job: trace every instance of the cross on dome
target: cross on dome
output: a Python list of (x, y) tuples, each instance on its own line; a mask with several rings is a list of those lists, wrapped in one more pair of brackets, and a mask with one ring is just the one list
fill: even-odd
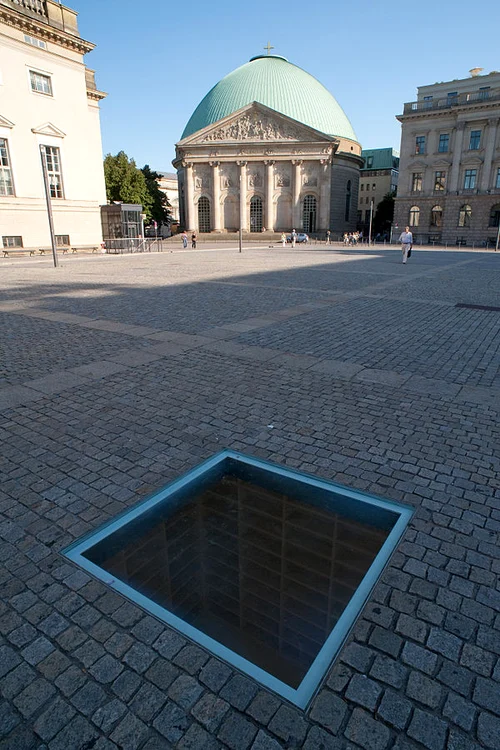
[(265, 50), (267, 50), (267, 55), (270, 55), (271, 50), (276, 48), (273, 47), (275, 46), (271, 46), (269, 41), (268, 40), (267, 46), (264, 47)]

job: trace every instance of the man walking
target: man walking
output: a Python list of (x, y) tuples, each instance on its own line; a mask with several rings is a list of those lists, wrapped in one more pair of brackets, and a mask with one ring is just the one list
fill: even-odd
[(294, 248), (296, 243), (297, 238), (297, 234), (295, 230), (296, 229), (293, 229), (291, 235), (291, 244), (292, 248)]
[(399, 240), (401, 242), (401, 246), (403, 258), (402, 263), (406, 264), (408, 256), (412, 246), (413, 240), (413, 236), (410, 231), (408, 226), (406, 226), (405, 231), (401, 233)]
[(331, 235), (330, 230), (327, 230), (326, 233), (326, 244), (327, 246), (330, 245), (330, 237)]

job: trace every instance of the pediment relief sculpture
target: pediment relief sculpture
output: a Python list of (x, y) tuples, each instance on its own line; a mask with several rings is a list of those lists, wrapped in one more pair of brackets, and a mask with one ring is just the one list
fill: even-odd
[(267, 115), (260, 114), (255, 112), (250, 112), (244, 114), (235, 120), (224, 125), (209, 133), (204, 137), (203, 142), (220, 141), (237, 141), (250, 140), (254, 141), (285, 140), (300, 140), (301, 136), (300, 129), (295, 127), (290, 123), (281, 122)]

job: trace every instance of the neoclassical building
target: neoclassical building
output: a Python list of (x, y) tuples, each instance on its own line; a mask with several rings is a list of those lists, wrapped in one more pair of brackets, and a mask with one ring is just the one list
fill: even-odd
[(328, 229), (338, 233), (356, 229), (359, 175), (362, 164), (361, 147), (346, 115), (331, 94), (313, 77), (281, 56), (263, 55), (254, 58), (225, 77), (210, 90), (193, 113), (176, 147), (176, 158), (173, 163), (178, 172), (180, 220), (184, 228), (201, 232), (236, 232), (241, 227), (243, 232), (289, 232), (292, 228), (312, 234), (323, 234)]
[(482, 69), (476, 68), (470, 71), (470, 77), (419, 87), (416, 101), (405, 103), (403, 114), (396, 117), (402, 124), (400, 171), (394, 219), (397, 231), (409, 224), (417, 242), (495, 246), (500, 220), (500, 73), (495, 71), (485, 75), (480, 74)]
[(86, 67), (84, 57), (95, 45), (79, 36), (77, 12), (54, 0), (0, 0), (0, 242), (3, 248), (21, 248), (51, 246), (41, 157), (46, 161), (50, 190), (56, 243), (62, 245), (99, 245), (102, 241), (100, 205), (106, 202), (101, 140), (99, 103), (106, 95), (97, 89), (93, 70)]

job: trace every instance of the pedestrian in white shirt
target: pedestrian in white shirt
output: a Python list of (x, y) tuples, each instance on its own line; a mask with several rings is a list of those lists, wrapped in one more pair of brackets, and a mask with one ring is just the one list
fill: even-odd
[(401, 233), (399, 240), (402, 246), (401, 249), (402, 249), (403, 261), (402, 259), (403, 264), (406, 264), (409, 252), (412, 246), (413, 240), (413, 236), (410, 231), (408, 226), (406, 226), (405, 231)]

